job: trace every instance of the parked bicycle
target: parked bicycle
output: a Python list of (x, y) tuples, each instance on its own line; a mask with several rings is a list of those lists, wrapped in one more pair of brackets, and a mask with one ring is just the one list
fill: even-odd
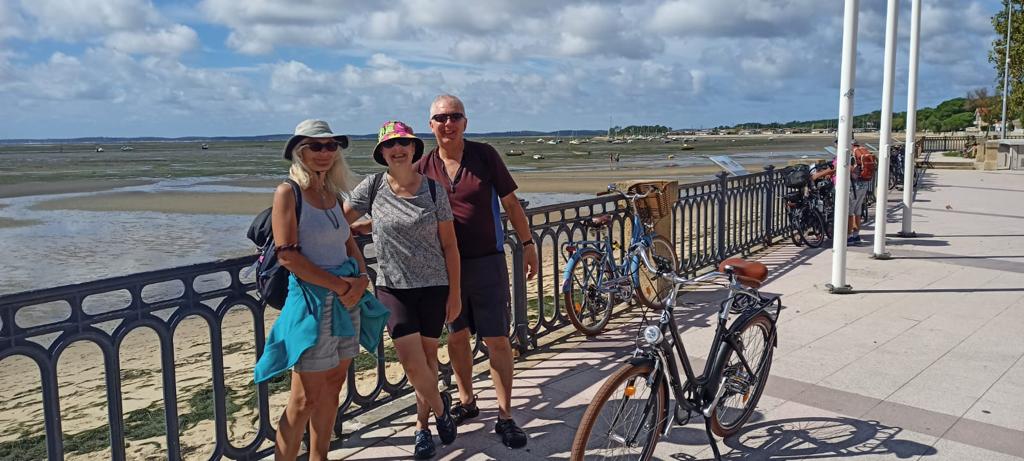
[[(674, 425), (687, 425), (695, 412), (703, 415), (706, 435), (717, 460), (721, 458), (714, 435), (725, 437), (735, 434), (751, 416), (767, 381), (777, 340), (776, 323), (783, 306), (779, 296), (763, 296), (757, 291), (767, 276), (767, 268), (761, 263), (732, 258), (722, 262), (716, 271), (693, 279), (686, 279), (674, 273), (663, 274), (672, 284), (656, 325), (650, 323), (644, 314), (636, 339), (637, 346), (631, 358), (605, 381), (587, 408), (573, 441), (570, 459), (576, 461), (590, 458), (647, 460), (652, 457), (660, 437), (668, 435)], [(684, 287), (711, 283), (727, 286), (729, 294), (720, 304), (716, 329), (702, 373), (697, 374), (682, 342), (674, 315), (677, 298)]]
[(828, 236), (827, 219), (825, 215), (825, 202), (819, 194), (819, 189), (812, 182), (810, 169), (805, 165), (799, 165), (787, 172), (783, 182), (791, 191), (784, 197), (787, 209), (787, 217), (792, 229), (791, 236), (794, 245), (806, 245), (813, 248), (817, 248), (821, 246)]
[(641, 185), (642, 193), (620, 191), (613, 185), (609, 185), (607, 191), (597, 195), (618, 194), (627, 202), (632, 225), (631, 240), (621, 259), (616, 259), (615, 252), (620, 249), (618, 242), (612, 241), (610, 225), (613, 218), (608, 214), (580, 220), (579, 225), (598, 236), (595, 240), (569, 241), (562, 247), (567, 256), (567, 264), (563, 274), (562, 292), (564, 297), (567, 317), (577, 330), (589, 336), (598, 334), (606, 327), (615, 304), (635, 298), (641, 304), (654, 308), (661, 308), (668, 288), (664, 282), (660, 290), (656, 279), (658, 272), (674, 272), (679, 266), (675, 252), (669, 240), (653, 231), (654, 222), (670, 213), (671, 202), (661, 189), (653, 185)]

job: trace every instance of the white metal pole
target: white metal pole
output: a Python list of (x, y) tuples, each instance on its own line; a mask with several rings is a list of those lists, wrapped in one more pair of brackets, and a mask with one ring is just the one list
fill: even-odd
[(846, 273), (847, 229), (851, 180), (850, 175), (850, 152), (852, 133), (852, 118), (854, 94), (856, 47), (859, 0), (845, 0), (840, 91), (836, 171), (836, 182), (834, 226), (832, 281), (829, 288), (832, 293), (849, 293), (851, 288), (846, 282), (845, 277)]
[(912, 0), (910, 48), (906, 126), (906, 136), (904, 160), (904, 184), (902, 210), (902, 231), (898, 234), (904, 237), (912, 237), (916, 235), (912, 230), (912, 204), (915, 186), (914, 182), (916, 154), (916, 112), (919, 51), (921, 0)]
[(893, 96), (894, 63), (896, 52), (896, 39), (898, 22), (899, 0), (888, 0), (883, 78), (882, 101), (880, 129), (880, 144), (878, 170), (876, 177), (876, 201), (873, 258), (878, 259), (890, 259), (890, 255), (886, 251), (887, 199), (891, 142), (891, 131)]
[(1011, 35), (1013, 2), (1011, 0), (1007, 2), (1008, 6), (1007, 17), (1007, 30), (1006, 37), (1004, 77), (1003, 86), (1002, 111), (1001, 116), (1001, 139), (1006, 139), (1006, 123), (1007, 101), (1009, 93), (1009, 83), (1008, 79), (1010, 60), (1010, 45)]

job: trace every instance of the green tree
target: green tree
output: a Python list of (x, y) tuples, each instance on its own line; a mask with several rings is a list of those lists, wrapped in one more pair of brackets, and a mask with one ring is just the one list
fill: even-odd
[(992, 44), (992, 48), (989, 52), (989, 60), (997, 70), (996, 93), (1001, 97), (1004, 92), (1003, 86), (1006, 50), (1007, 15), (1008, 5), (1013, 9), (1012, 18), (1009, 57), (1010, 55), (1009, 82), (1010, 89), (1007, 100), (1007, 119), (1011, 120), (1024, 117), (1024, 0), (1002, 0), (1000, 9), (991, 19), (997, 37)]

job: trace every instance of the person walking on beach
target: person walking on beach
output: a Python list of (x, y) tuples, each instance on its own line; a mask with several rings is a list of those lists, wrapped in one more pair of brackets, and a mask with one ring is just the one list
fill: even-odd
[(307, 120), (300, 123), (284, 149), (284, 158), (291, 161), (289, 180), (298, 186), (301, 193), (297, 198), (290, 183), (280, 184), (275, 191), (271, 215), (273, 235), (279, 262), (290, 272), (287, 298), (254, 371), (256, 383), (262, 383), (291, 367), (291, 388), (288, 403), (280, 419), (276, 436), (275, 460), (292, 460), (296, 458), (307, 422), (310, 428), (309, 460), (326, 460), (339, 402), (339, 393), (345, 381), (351, 360), (359, 353), (360, 337), (364, 337), (363, 346), (375, 351), (389, 312), (366, 290), (368, 280), (363, 259), (342, 212), (337, 194), (348, 189), (351, 173), (340, 151), (348, 146), (347, 136), (334, 134), (326, 122), (319, 120)]
[(450, 444), (457, 438), (457, 427), (449, 411), (451, 397), (438, 391), (438, 363), (437, 352), (444, 323), (453, 321), (461, 312), (460, 263), (451, 209), (445, 189), (416, 171), (412, 165), (423, 155), (424, 145), (407, 124), (389, 120), (380, 130), (373, 157), (376, 162), (387, 167), (386, 172), (368, 176), (353, 190), (344, 206), (345, 218), (352, 223), (368, 212), (373, 216), (373, 232), (379, 270), (375, 285), (377, 296), (391, 312), (388, 329), (407, 377), (416, 392), (417, 410), (414, 455), (418, 458), (429, 458), (435, 454), (435, 446), (428, 425), (429, 412), (434, 412), (438, 433), (443, 444)]
[(508, 273), (504, 250), (504, 235), (500, 221), (498, 203), (502, 205), (523, 247), (524, 264), (527, 278), (532, 279), (537, 272), (538, 258), (528, 221), (515, 192), (517, 185), (497, 152), (489, 145), (464, 139), (467, 122), (465, 107), (459, 98), (448, 94), (437, 96), (430, 108), (430, 125), (439, 145), (417, 163), (417, 170), (441, 184), (446, 190), (454, 216), (454, 226), (461, 262), (462, 311), (460, 316), (450, 323), (449, 353), (459, 392), (459, 402), (450, 409), (457, 425), (479, 415), (472, 379), (473, 360), (469, 334), (474, 333), (483, 340), (488, 349), (491, 374), (495, 388), (499, 413), (495, 429), (506, 446), (516, 448), (525, 446), (529, 438), (512, 418), (511, 397), (514, 366), (512, 348), (508, 337), (511, 321)]

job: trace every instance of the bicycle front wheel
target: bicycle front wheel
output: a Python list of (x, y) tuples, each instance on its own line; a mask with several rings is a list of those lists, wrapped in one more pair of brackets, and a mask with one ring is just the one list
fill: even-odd
[(612, 294), (605, 287), (607, 281), (612, 278), (612, 272), (603, 254), (596, 251), (585, 251), (573, 262), (569, 271), (568, 290), (564, 293), (566, 314), (571, 323), (582, 333), (588, 336), (599, 334), (605, 327), (610, 319), (614, 301)]
[(804, 213), (798, 226), (799, 237), (801, 242), (812, 248), (819, 248), (824, 242), (826, 238), (826, 234), (824, 222), (821, 216), (816, 210), (808, 209)]
[[(671, 287), (670, 283), (658, 280), (658, 273), (650, 271), (642, 261), (637, 261), (638, 269), (638, 275), (635, 281), (639, 283), (635, 291), (637, 299), (640, 303), (653, 309), (665, 309), (665, 299)], [(650, 260), (660, 271), (676, 271), (680, 267), (673, 247), (666, 237), (658, 235), (653, 237), (651, 246), (646, 251)]]
[(737, 355), (737, 351), (730, 350), (718, 380), (726, 388), (711, 416), (711, 431), (721, 437), (727, 437), (736, 433), (751, 416), (763, 390), (769, 375), (773, 350), (770, 342), (773, 325), (766, 315), (762, 314), (755, 317), (741, 329), (738, 339), (740, 352), (753, 371), (753, 375), (749, 374)]
[(579, 461), (586, 459), (612, 459), (647, 460), (652, 458), (659, 437), (667, 421), (667, 406), (668, 391), (664, 381), (660, 376), (652, 376), (653, 367), (646, 365), (640, 366), (628, 364), (620, 368), (606, 380), (587, 408), (573, 441), (570, 460)]

